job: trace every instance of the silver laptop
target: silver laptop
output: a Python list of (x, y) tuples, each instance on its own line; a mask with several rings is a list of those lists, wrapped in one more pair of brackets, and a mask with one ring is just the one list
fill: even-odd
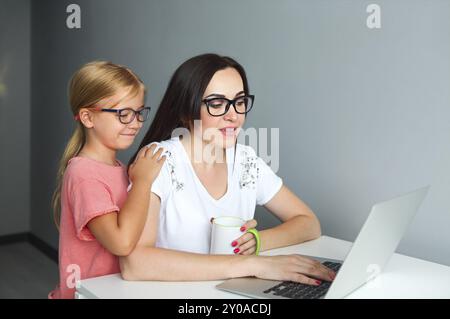
[[(376, 204), (372, 208), (371, 212), (362, 228), (351, 249), (344, 261), (316, 257), (312, 257), (338, 273), (333, 283), (323, 281), (320, 286), (313, 286), (290, 282), (273, 281), (254, 278), (237, 278), (228, 280), (216, 286), (219, 289), (234, 293), (256, 298), (280, 298), (311, 299), (320, 298), (335, 299), (344, 297), (363, 285), (368, 281), (368, 270), (376, 268), (375, 274), (379, 274), (395, 251), (400, 241), (429, 190), (429, 186), (427, 186), (390, 200)], [(376, 277), (372, 272), (369, 279)]]

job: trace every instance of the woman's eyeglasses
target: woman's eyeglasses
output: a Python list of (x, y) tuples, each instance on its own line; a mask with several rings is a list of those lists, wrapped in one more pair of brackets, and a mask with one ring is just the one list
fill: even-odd
[(251, 109), (253, 105), (254, 99), (254, 95), (244, 95), (246, 96), (241, 96), (232, 100), (222, 97), (207, 98), (201, 101), (206, 105), (208, 113), (213, 116), (221, 116), (227, 113), (231, 105), (235, 108), (236, 113), (240, 114), (244, 114), (248, 113)]
[(147, 120), (149, 113), (151, 109), (150, 107), (144, 107), (137, 110), (135, 110), (131, 108), (115, 109), (107, 109), (103, 108), (101, 109), (97, 109), (98, 111), (116, 113), (120, 122), (123, 124), (128, 124), (132, 122), (136, 117), (139, 122), (143, 122)]

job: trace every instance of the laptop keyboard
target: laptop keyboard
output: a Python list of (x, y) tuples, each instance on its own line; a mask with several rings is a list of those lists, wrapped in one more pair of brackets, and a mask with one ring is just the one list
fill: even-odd
[[(332, 283), (323, 281), (319, 286), (314, 286), (298, 283), (286, 281), (272, 287), (263, 292), (267, 294), (272, 294), (278, 296), (295, 299), (317, 299), (322, 297), (326, 294), (328, 290)], [(322, 264), (336, 272), (338, 272), (342, 264), (340, 263), (326, 262)]]

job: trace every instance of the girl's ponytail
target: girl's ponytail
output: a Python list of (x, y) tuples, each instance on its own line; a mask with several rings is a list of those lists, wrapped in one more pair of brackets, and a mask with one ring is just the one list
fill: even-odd
[(81, 123), (78, 122), (75, 130), (67, 144), (59, 163), (56, 180), (56, 187), (52, 197), (53, 218), (56, 226), (59, 230), (60, 221), (61, 203), (61, 191), (64, 173), (65, 173), (69, 160), (74, 157), (78, 154), (85, 143), (85, 135), (84, 130)]

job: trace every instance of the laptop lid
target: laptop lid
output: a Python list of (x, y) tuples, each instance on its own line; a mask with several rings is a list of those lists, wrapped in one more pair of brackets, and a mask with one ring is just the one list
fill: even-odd
[(329, 299), (334, 298), (342, 298), (377, 276), (382, 270), (395, 251), (400, 241), (417, 212), (429, 189), (429, 186), (427, 186), (387, 201), (379, 203), (373, 206), (370, 214), (361, 230), (330, 288), (325, 297)]

